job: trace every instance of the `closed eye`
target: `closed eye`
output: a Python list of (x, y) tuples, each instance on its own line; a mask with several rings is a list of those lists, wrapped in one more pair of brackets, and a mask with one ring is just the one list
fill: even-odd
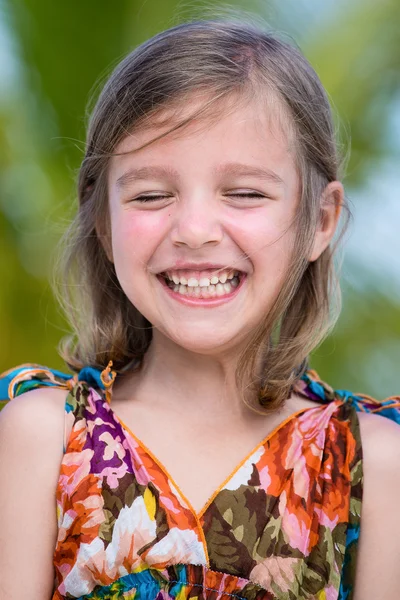
[[(158, 195), (154, 195), (148, 194), (150, 195), (142, 195), (132, 199), (131, 201), (142, 202), (140, 203), (148, 202), (152, 202), (172, 197), (174, 196), (162, 195), (163, 194)], [(226, 195), (230, 197), (237, 198), (269, 198), (265, 195), (257, 192), (242, 192), (238, 193), (227, 193)]]
[(165, 195), (159, 194), (161, 195), (152, 195), (148, 194), (150, 195), (142, 195), (132, 199), (131, 201), (144, 202), (150, 202), (172, 197), (172, 196)]
[(241, 193), (230, 193), (226, 195), (229, 195), (231, 197), (238, 197), (263, 198), (267, 197), (265, 195), (255, 192), (245, 192)]
[[(268, 200), (272, 200), (273, 198), (267, 194), (256, 191), (250, 190), (243, 190), (239, 191), (228, 191), (224, 193), (225, 197), (232, 200), (232, 202), (235, 206), (238, 202), (239, 206), (245, 206), (257, 205)], [(251, 201), (255, 201), (252, 204)]]

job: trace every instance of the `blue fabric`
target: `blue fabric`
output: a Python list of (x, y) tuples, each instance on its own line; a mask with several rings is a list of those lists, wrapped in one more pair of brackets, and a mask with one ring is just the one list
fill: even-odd
[[(21, 376), (21, 380), (16, 383), (15, 396), (39, 387), (66, 387), (67, 382), (74, 376), (69, 374), (37, 364), (25, 364), (5, 372), (0, 377), (0, 401), (4, 401), (9, 399), (9, 387), (11, 383), (17, 376)], [(105, 386), (101, 380), (101, 371), (92, 367), (84, 367), (78, 374), (78, 381), (84, 381), (93, 387), (104, 390)], [(24, 372), (26, 372), (26, 380), (23, 379)], [(52, 376), (52, 380), (48, 378)]]

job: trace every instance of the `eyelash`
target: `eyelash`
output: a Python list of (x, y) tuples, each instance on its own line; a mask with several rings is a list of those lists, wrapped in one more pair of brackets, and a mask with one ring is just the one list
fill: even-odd
[[(165, 196), (161, 195), (157, 196), (156, 195), (152, 196), (150, 195), (148, 196), (140, 196), (131, 200), (134, 201), (143, 203), (148, 202), (153, 202), (162, 199), (171, 197), (173, 196)], [(267, 198), (267, 196), (259, 193), (254, 192), (253, 193), (231, 194), (227, 195), (231, 197), (248, 198)]]

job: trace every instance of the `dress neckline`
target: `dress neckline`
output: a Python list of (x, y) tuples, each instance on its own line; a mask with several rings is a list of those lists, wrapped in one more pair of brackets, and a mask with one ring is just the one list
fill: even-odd
[[(118, 415), (111, 406), (113, 385), (117, 377), (117, 373), (112, 370), (112, 361), (110, 361), (107, 366), (99, 375), (102, 386), (98, 389), (98, 393), (108, 405), (109, 410), (126, 434), (132, 438), (141, 449), (152, 461), (158, 468), (174, 488), (180, 499), (184, 503), (199, 525), (202, 530), (200, 521), (205, 515), (208, 509), (213, 503), (222, 491), (251, 458), (276, 435), (279, 431), (290, 423), (298, 416), (305, 412), (313, 411), (322, 407), (326, 408), (327, 400), (324, 393), (319, 393), (315, 394), (315, 390), (311, 390), (309, 383), (313, 380), (306, 381), (304, 374), (301, 380), (297, 381), (293, 389), (297, 394), (315, 402), (315, 406), (304, 407), (292, 413), (275, 427), (245, 455), (223, 480), (210, 496), (200, 510), (196, 511), (193, 505), (164, 464), (152, 451), (132, 430)], [(343, 400), (337, 399), (330, 399), (329, 404), (343, 404)], [(321, 402), (323, 396), (326, 402)], [(171, 489), (167, 490), (171, 493)]]
[[(304, 413), (321, 409), (326, 409), (326, 406), (318, 403), (314, 406), (304, 407), (292, 413), (275, 427), (245, 455), (216, 488), (199, 511), (197, 511), (180, 486), (161, 460), (157, 456), (132, 430), (118, 415), (111, 406), (109, 400), (104, 398), (108, 405), (108, 409), (127, 435), (131, 437), (139, 447), (153, 462), (172, 485), (185, 505), (199, 524), (204, 517), (208, 509), (219, 495), (253, 456), (274, 437), (282, 429), (293, 421), (297, 417)], [(338, 406), (344, 402), (339, 398), (329, 404)]]

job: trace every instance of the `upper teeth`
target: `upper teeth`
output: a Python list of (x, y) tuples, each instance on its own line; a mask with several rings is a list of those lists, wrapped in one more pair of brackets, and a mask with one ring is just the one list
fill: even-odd
[(228, 280), (234, 277), (239, 275), (239, 271), (230, 271), (219, 274), (218, 276), (214, 275), (210, 277), (205, 277), (198, 279), (191, 277), (188, 279), (183, 276), (180, 276), (175, 273), (169, 274), (171, 273), (166, 274), (167, 278), (172, 281), (177, 285), (186, 285), (189, 287), (206, 287), (211, 285), (215, 285), (219, 283), (223, 284)]

